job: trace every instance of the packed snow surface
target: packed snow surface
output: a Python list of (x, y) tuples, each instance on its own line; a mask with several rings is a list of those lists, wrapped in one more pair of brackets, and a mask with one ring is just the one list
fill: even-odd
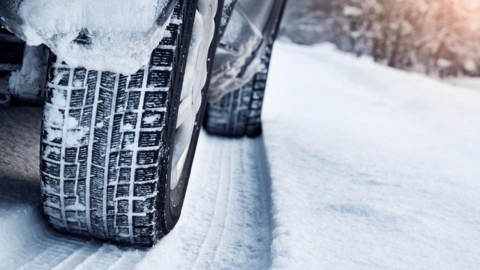
[(148, 63), (151, 53), (164, 36), (165, 27), (169, 24), (157, 25), (157, 21), (168, 0), (31, 0), (26, 0), (21, 3), (20, 10), (20, 15), (23, 20), (23, 31), (24, 37), (29, 45), (36, 45), (45, 44), (60, 58), (72, 66), (81, 66), (88, 69), (117, 72), (126, 75), (132, 74)]
[(223, 139), (202, 134), (182, 218), (174, 231), (151, 249), (137, 250), (64, 235), (51, 230), (41, 215), (38, 152), (41, 110), (20, 108), (0, 108), (0, 265), (2, 269), (153, 269), (480, 269), (480, 221), (480, 120), (480, 88), (453, 85), (421, 76), (380, 66), (367, 59), (358, 59), (338, 52), (330, 46), (302, 47), (279, 43), (274, 50), (264, 118), (264, 137), (256, 139)]

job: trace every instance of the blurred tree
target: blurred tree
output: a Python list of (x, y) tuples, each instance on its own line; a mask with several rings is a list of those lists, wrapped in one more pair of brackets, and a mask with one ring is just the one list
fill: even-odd
[(328, 41), (333, 43), (341, 50), (353, 53), (357, 55), (370, 55), (377, 61), (393, 67), (419, 71), (440, 76), (455, 76), (459, 75), (480, 76), (480, 0), (322, 0), (299, 0), (290, 2), (281, 34), (296, 43), (309, 44)]

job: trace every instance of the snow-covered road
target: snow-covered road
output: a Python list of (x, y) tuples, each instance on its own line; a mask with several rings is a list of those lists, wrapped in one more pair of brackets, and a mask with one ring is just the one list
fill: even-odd
[(480, 91), (439, 82), (422, 76), (381, 67), (366, 59), (358, 59), (337, 52), (329, 46), (303, 47), (279, 43), (275, 49), (264, 117), (264, 137), (257, 139), (221, 139), (202, 134), (182, 219), (174, 231), (152, 249), (136, 250), (55, 233), (45, 223), (41, 215), (38, 165), (39, 137), (41, 110), (33, 108), (0, 108), (0, 269), (301, 269), (480, 269)]
[(152, 249), (138, 250), (118, 247), (97, 241), (62, 235), (50, 229), (45, 223), (41, 214), (38, 174), (38, 136), (40, 115), (41, 111), (37, 109), (27, 109), (9, 108), (0, 110), (0, 129), (9, 131), (1, 135), (0, 141), (3, 148), (1, 154), (2, 171), (0, 173), (0, 269), (130, 269), (134, 268), (145, 269), (267, 269), (271, 263), (271, 228), (269, 180), (263, 140), (232, 140), (209, 137), (203, 134), (198, 151), (197, 162), (193, 172), (192, 181), (182, 220), (174, 231)]

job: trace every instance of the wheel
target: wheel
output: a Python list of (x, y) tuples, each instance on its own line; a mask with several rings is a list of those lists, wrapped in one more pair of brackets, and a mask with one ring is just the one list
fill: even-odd
[(53, 56), (50, 63), (47, 96), (43, 118), (41, 154), (41, 169), (44, 212), (51, 225), (59, 230), (130, 245), (150, 246), (173, 229), (180, 217), (200, 129), (196, 123), (201, 123), (205, 107), (209, 72), (217, 43), (223, 0), (199, 0), (195, 1), (179, 1), (167, 30), (170, 32), (153, 52), (149, 65), (130, 76), (71, 67)]
[(204, 121), (204, 126), (208, 134), (231, 137), (244, 137), (242, 136), (255, 137), (262, 135), (261, 114), (267, 81), (270, 59), (271, 58), (272, 46), (268, 46), (262, 58), (262, 67), (261, 71), (257, 73), (251, 81), (239, 89), (225, 95), (219, 101), (208, 103)]
[(262, 135), (262, 129), (261, 116), (264, 98), (273, 46), (278, 32), (286, 2), (287, 1), (277, 1), (273, 7), (268, 21), (265, 26), (263, 43), (253, 52), (252, 57), (261, 56), (261, 61), (260, 70), (244, 85), (238, 89), (223, 95), (219, 100), (217, 96), (225, 90), (211, 89), (216, 91), (209, 94), (214, 101), (208, 103), (206, 113), (203, 124), (205, 129), (209, 134), (230, 137), (241, 137), (245, 136), (252, 137), (256, 137)]

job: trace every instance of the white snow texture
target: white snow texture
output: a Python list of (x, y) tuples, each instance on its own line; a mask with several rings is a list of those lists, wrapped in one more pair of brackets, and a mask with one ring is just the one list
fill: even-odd
[(143, 250), (130, 249), (60, 234), (50, 229), (42, 218), (38, 162), (38, 136), (41, 111), (37, 109), (9, 108), (0, 110), (0, 263), (1, 269), (209, 269), (480, 269), (480, 165), (480, 81), (455, 81), (456, 85), (380, 66), (365, 58), (358, 59), (338, 52), (331, 46), (302, 47), (280, 43), (275, 45), (264, 113), (264, 137), (257, 139), (240, 139), (234, 140), (212, 137), (202, 133), (182, 217), (176, 229), (152, 248)]
[[(160, 13), (167, 0), (28, 0), (24, 0), (20, 7), (20, 15), (24, 21), (23, 31), (28, 45), (46, 44), (57, 56), (71, 66), (81, 66), (92, 70), (109, 71), (129, 75), (136, 72), (149, 61), (151, 53), (163, 37), (165, 28), (169, 21), (165, 24), (160, 26), (155, 23)], [(73, 41), (83, 32), (87, 33), (91, 44), (84, 45)]]

